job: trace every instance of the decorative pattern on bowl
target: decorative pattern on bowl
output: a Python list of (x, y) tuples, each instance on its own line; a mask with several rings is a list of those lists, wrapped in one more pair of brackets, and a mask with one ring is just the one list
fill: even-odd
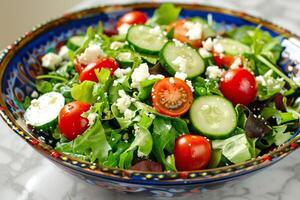
[[(297, 148), (300, 141), (299, 128), (295, 133), (293, 139), (280, 147), (275, 149), (267, 154), (247, 162), (219, 168), (187, 172), (142, 172), (112, 168), (108, 168), (67, 156), (54, 151), (49, 140), (46, 135), (40, 136), (33, 133), (28, 129), (22, 117), (24, 111), (22, 104), (25, 97), (30, 95), (34, 89), (34, 78), (38, 75), (44, 73), (41, 64), (40, 57), (48, 51), (59, 47), (71, 36), (85, 32), (88, 26), (97, 24), (100, 20), (104, 22), (104, 26), (113, 26), (117, 18), (126, 12), (133, 9), (141, 9), (151, 16), (157, 4), (152, 4), (135, 4), (120, 6), (115, 6), (99, 7), (68, 14), (39, 26), (28, 32), (14, 43), (6, 48), (0, 56), (0, 84), (1, 88), (0, 99), (0, 115), (4, 120), (14, 131), (39, 152), (54, 162), (60, 167), (81, 178), (93, 184), (106, 188), (124, 192), (147, 193), (156, 196), (169, 197), (173, 195), (187, 195), (193, 193), (202, 192), (208, 189), (213, 189), (220, 184), (228, 181), (237, 179), (241, 177), (264, 168), (273, 164), (286, 156)], [(246, 25), (262, 25), (263, 29), (269, 31), (272, 36), (279, 36), (283, 38), (283, 44), (286, 48), (279, 64), (285, 72), (299, 76), (300, 70), (295, 70), (295, 66), (299, 65), (297, 58), (300, 53), (300, 48), (297, 44), (297, 36), (284, 29), (266, 21), (248, 15), (244, 13), (232, 11), (220, 8), (197, 5), (186, 5), (182, 4), (183, 9), (181, 17), (196, 16), (206, 17), (210, 12), (217, 23), (215, 28), (221, 32), (235, 26)]]

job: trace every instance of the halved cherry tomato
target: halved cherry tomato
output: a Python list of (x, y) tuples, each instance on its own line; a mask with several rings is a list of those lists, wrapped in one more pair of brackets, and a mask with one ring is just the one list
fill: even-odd
[(75, 60), (75, 70), (80, 74), (86, 66), (86, 65), (83, 64), (79, 62), (77, 58)]
[(121, 25), (126, 24), (132, 25), (135, 24), (145, 24), (147, 20), (147, 16), (144, 12), (136, 11), (131, 11), (133, 12), (129, 12), (123, 15), (119, 20), (117, 24), (117, 27), (118, 29)]
[(228, 99), (234, 104), (240, 104), (247, 105), (254, 101), (256, 97), (257, 93), (257, 86), (255, 77), (247, 70), (243, 68), (239, 68), (237, 69), (232, 69), (224, 73), (222, 79), (221, 77), (220, 85), (220, 89), (224, 96)]
[(202, 136), (196, 135), (187, 134), (180, 137), (176, 139), (175, 145), (174, 152), (176, 167), (179, 171), (183, 171), (198, 170), (206, 168), (211, 158), (211, 146), (208, 140)]
[(95, 63), (91, 63), (86, 66), (82, 71), (80, 74), (79, 79), (82, 82), (86, 80), (95, 81), (93, 82), (98, 82), (97, 75), (96, 77), (95, 70), (97, 69), (101, 70), (102, 68), (106, 68), (110, 70), (111, 74), (112, 75), (113, 75), (115, 70), (119, 67), (118, 63), (113, 59), (108, 57), (101, 57), (103, 58), (99, 58)]
[(77, 101), (73, 102), (71, 102), (65, 105), (61, 110), (58, 117), (58, 127), (60, 131), (64, 136), (66, 138), (69, 140), (74, 140), (77, 136), (82, 134), (88, 127), (88, 119), (84, 118), (81, 116), (82, 114), (90, 109), (90, 105), (86, 103)]
[(193, 47), (196, 48), (200, 48), (202, 46), (203, 36), (203, 34), (201, 38), (202, 39), (194, 40), (190, 40), (186, 35), (186, 34), (188, 31), (188, 29), (184, 27), (184, 24), (188, 21), (184, 19), (180, 19), (182, 20), (179, 20), (170, 24), (167, 28), (166, 31), (169, 32), (173, 27), (174, 29), (174, 33), (173, 37), (178, 40), (184, 43), (188, 43), (189, 44)]
[[(228, 68), (233, 64), (236, 59), (240, 58), (242, 61), (242, 58), (238, 56), (228, 55), (222, 54), (215, 52), (213, 52), (213, 57), (215, 62), (217, 66), (222, 67), (223, 67), (223, 66)], [(238, 67), (243, 67), (243, 62), (242, 64)]]
[(182, 115), (188, 111), (191, 105), (193, 100), (193, 96), (191, 88), (186, 84), (186, 82), (180, 79), (171, 77), (173, 78), (165, 78), (161, 80), (158, 80), (154, 85), (152, 89), (152, 101), (154, 106), (157, 111), (161, 113), (172, 117), (176, 117)]

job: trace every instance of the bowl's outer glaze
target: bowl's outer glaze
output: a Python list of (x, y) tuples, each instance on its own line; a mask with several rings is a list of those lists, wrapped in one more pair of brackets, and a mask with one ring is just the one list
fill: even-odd
[[(50, 141), (46, 134), (41, 137), (31, 132), (27, 127), (22, 118), (23, 109), (22, 104), (26, 96), (30, 96), (35, 86), (34, 78), (38, 75), (43, 73), (43, 69), (41, 65), (40, 57), (47, 52), (57, 48), (63, 44), (70, 36), (78, 34), (84, 34), (88, 26), (92, 25), (96, 26), (99, 21), (103, 21), (106, 28), (113, 27), (118, 17), (132, 9), (138, 9), (144, 11), (151, 17), (157, 4), (131, 4), (133, 5), (120, 6), (100, 7), (82, 11), (75, 13), (67, 14), (62, 17), (39, 26), (28, 32), (5, 50), (0, 56), (0, 84), (1, 88), (0, 101), (1, 106), (0, 113), (5, 122), (20, 136), (34, 148), (65, 170), (89, 182), (102, 187), (123, 192), (146, 193), (157, 196), (187, 195), (193, 193), (203, 192), (208, 189), (213, 189), (225, 182), (237, 179), (271, 165), (287, 155), (298, 147), (298, 136), (299, 130), (295, 133), (295, 137), (288, 143), (264, 156), (248, 162), (236, 165), (210, 170), (206, 170), (191, 172), (156, 173), (140, 172), (125, 170), (107, 168), (59, 154), (52, 149)], [(257, 24), (261, 24), (263, 30), (269, 31), (272, 36), (292, 37), (297, 37), (288, 31), (277, 26), (257, 18), (241, 13), (218, 8), (196, 5), (180, 5), (184, 8), (181, 13), (181, 17), (199, 16), (206, 18), (209, 13), (213, 14), (213, 19), (220, 24), (215, 25), (217, 30), (222, 31), (236, 26), (247, 25), (257, 26)], [(281, 64), (284, 70), (288, 60), (283, 57)]]

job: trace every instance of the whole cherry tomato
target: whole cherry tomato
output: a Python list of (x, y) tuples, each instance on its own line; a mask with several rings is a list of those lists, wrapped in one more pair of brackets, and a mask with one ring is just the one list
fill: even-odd
[(145, 24), (147, 20), (147, 16), (144, 12), (136, 11), (131, 11), (133, 12), (129, 12), (123, 15), (119, 20), (117, 24), (117, 28), (118, 28), (124, 24), (130, 24), (128, 25), (139, 24)]

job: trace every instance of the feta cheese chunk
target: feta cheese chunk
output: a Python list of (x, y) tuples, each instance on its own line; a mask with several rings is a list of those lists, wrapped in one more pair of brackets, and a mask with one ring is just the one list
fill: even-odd
[(118, 54), (118, 59), (124, 61), (130, 61), (132, 58), (132, 54), (129, 52), (122, 52)]
[(208, 66), (206, 70), (206, 75), (207, 75), (209, 79), (217, 79), (221, 77), (223, 72), (224, 71), (217, 66)]
[(118, 33), (121, 35), (126, 35), (128, 31), (128, 30), (130, 27), (130, 25), (126, 23), (122, 24), (118, 29)]
[(242, 61), (240, 57), (236, 58), (230, 67), (230, 69), (237, 69), (242, 65)]
[(129, 67), (125, 69), (119, 68), (114, 72), (114, 76), (118, 78), (115, 81), (114, 79), (113, 86), (119, 85), (117, 84), (122, 83), (125, 81), (126, 77), (127, 74), (131, 72), (131, 68)]
[(203, 58), (207, 58), (211, 56), (212, 56), (212, 54), (204, 48), (199, 48), (199, 50), (198, 50), (201, 57)]
[(97, 113), (89, 113), (87, 117), (88, 121), (88, 125), (90, 126), (94, 124), (97, 117)]
[(159, 26), (155, 26), (154, 28), (150, 29), (150, 34), (152, 34), (158, 36), (162, 36), (163, 33), (162, 32)]
[(214, 46), (214, 42), (213, 42), (212, 38), (209, 38), (204, 41), (202, 43), (203, 48), (207, 50), (208, 51), (212, 51)]
[(135, 68), (131, 76), (132, 81), (131, 86), (133, 88), (141, 89), (140, 88), (140, 82), (144, 80), (148, 79), (148, 78), (150, 75), (148, 65), (145, 63), (140, 64), (137, 68)]
[(184, 46), (184, 44), (178, 40), (174, 38), (172, 41), (174, 42), (176, 47), (180, 47)]
[(181, 56), (179, 56), (174, 60), (172, 61), (172, 65), (173, 64), (179, 67), (179, 71), (182, 72), (186, 72), (186, 70), (187, 60)]
[(191, 81), (190, 80), (186, 80), (187, 85), (190, 87), (192, 92), (194, 92), (194, 89)]
[(110, 44), (110, 49), (116, 50), (123, 47), (125, 44), (126, 43), (115, 41)]
[(191, 40), (198, 40), (202, 38), (202, 25), (200, 23), (196, 22), (196, 23), (188, 21), (186, 22), (185, 22), (183, 26), (188, 30), (185, 35)]
[(62, 61), (62, 58), (58, 55), (54, 53), (50, 52), (48, 53), (42, 57), (42, 66), (46, 68), (54, 70), (57, 65)]
[(61, 47), (58, 54), (62, 59), (67, 60), (69, 59), (68, 52), (69, 54), (69, 50), (68, 47), (64, 45), (64, 46)]
[(156, 74), (154, 75), (152, 74), (147, 78), (151, 80), (152, 79), (161, 79), (165, 78), (165, 76), (161, 74)]
[(120, 113), (124, 113), (130, 106), (132, 102), (132, 100), (130, 96), (126, 94), (124, 90), (119, 90), (118, 93), (120, 97), (120, 98), (117, 99), (116, 104), (117, 108), (119, 109)]
[(187, 74), (183, 72), (176, 72), (175, 75), (175, 77), (181, 79), (181, 80), (185, 80), (187, 78)]
[(124, 118), (130, 120), (134, 118), (135, 116), (135, 112), (129, 109), (126, 109), (124, 112)]
[(216, 43), (218, 44), (214, 45), (214, 50), (218, 53), (223, 53), (224, 52), (224, 48), (221, 43)]
[(104, 56), (105, 54), (102, 49), (101, 49), (99, 44), (90, 44), (85, 50), (85, 51), (78, 56), (78, 61), (83, 64), (86, 65), (91, 64), (89, 63), (95, 62), (98, 58), (100, 56)]

